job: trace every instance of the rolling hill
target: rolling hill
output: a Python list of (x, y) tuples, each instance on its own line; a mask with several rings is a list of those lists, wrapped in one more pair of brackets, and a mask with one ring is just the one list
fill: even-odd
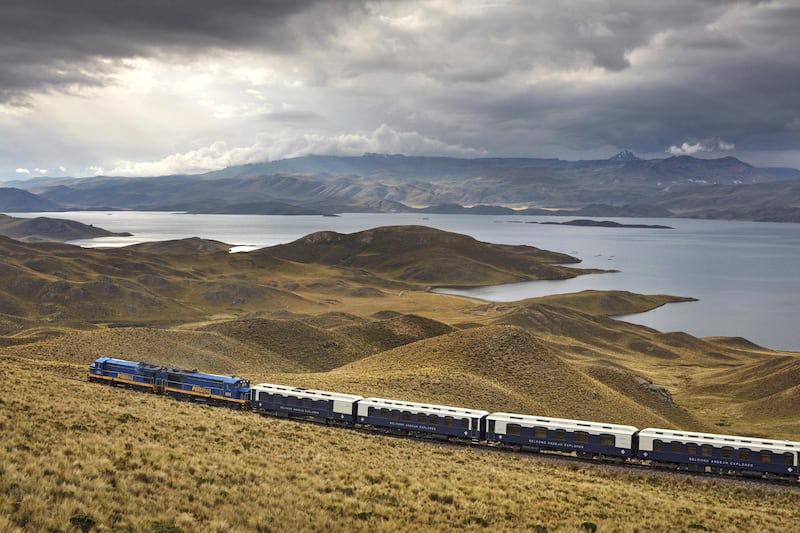
[[(251, 377), (369, 394), (406, 395), (412, 399), (508, 410), (536, 411), (555, 416), (615, 419), (639, 426), (656, 425), (707, 429), (721, 421), (733, 427), (769, 435), (770, 430), (747, 414), (761, 410), (753, 402), (795, 394), (791, 371), (771, 374), (758, 370), (775, 359), (775, 352), (732, 340), (698, 339), (679, 333), (664, 333), (611, 318), (692, 299), (684, 297), (593, 291), (495, 305), (427, 291), (431, 286), (492, 284), (510, 280), (560, 278), (587, 271), (558, 265), (574, 259), (527, 246), (494, 245), (449, 232), (412, 226), (377, 228), (347, 235), (328, 232), (312, 234), (291, 243), (246, 253), (229, 254), (224, 243), (190, 239), (103, 250), (56, 244), (29, 244), (0, 237), (0, 340), (6, 352), (33, 359), (45, 358), (83, 364), (100, 355), (116, 355)], [(747, 372), (773, 383), (773, 389), (756, 382), (755, 389), (771, 392), (755, 397), (740, 392)], [(800, 429), (797, 420), (781, 421), (780, 429), (788, 435)], [(724, 403), (733, 401), (742, 408), (734, 417)], [(700, 396), (716, 398), (712, 403), (697, 401)], [(790, 369), (795, 356), (789, 353), (786, 364)]]
[(85, 239), (112, 236), (128, 236), (130, 233), (116, 233), (97, 227), (70, 220), (57, 219), (48, 217), (20, 218), (0, 214), (0, 235), (27, 242), (63, 242), (71, 240)]
[(290, 529), (323, 528), (333, 522), (347, 530), (395, 530), (421, 524), (436, 530), (561, 530), (614, 529), (633, 522), (649, 529), (779, 529), (795, 517), (799, 495), (792, 487), (755, 485), (726, 478), (701, 478), (478, 449), (416, 441), (269, 418), (83, 382), (88, 364), (100, 355), (243, 376), (252, 380), (476, 408), (797, 440), (800, 354), (768, 351), (742, 339), (694, 337), (616, 321), (612, 317), (685, 302), (687, 297), (592, 291), (498, 304), (432, 293), (428, 286), (581, 274), (579, 269), (554, 265), (569, 258), (529, 247), (498, 246), (430, 228), (386, 228), (350, 234), (316, 233), (284, 246), (231, 255), (223, 243), (192, 239), (105, 250), (0, 238), (0, 368), (7, 387), (0, 400), (0, 434), (5, 457), (0, 469), (0, 530), (128, 529), (133, 530), (271, 530), (276, 522)]
[(251, 252), (254, 257), (268, 256), (303, 263), (315, 263), (368, 271), (388, 278), (420, 284), (445, 286), (473, 286), (515, 281), (542, 279), (567, 279), (580, 274), (601, 272), (585, 269), (579, 271), (558, 265), (579, 262), (576, 258), (527, 246), (511, 246), (480, 242), (471, 237), (444, 231), (434, 231), (424, 226), (395, 226), (367, 230), (347, 235), (328, 231), (314, 233), (293, 242)]

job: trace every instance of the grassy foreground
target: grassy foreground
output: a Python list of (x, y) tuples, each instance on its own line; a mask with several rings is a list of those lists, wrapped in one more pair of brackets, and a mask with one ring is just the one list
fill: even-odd
[(800, 506), (800, 491), (791, 487), (754, 484), (713, 477), (698, 478), (580, 463), (567, 463), (529, 456), (406, 440), (270, 418), (72, 380), (63, 377), (82, 371), (82, 366), (10, 357), (0, 358), (0, 377), (6, 388), (0, 402), (0, 532), (21, 531), (421, 531), (476, 530), (581, 531), (597, 527), (597, 531), (787, 531), (793, 529)]

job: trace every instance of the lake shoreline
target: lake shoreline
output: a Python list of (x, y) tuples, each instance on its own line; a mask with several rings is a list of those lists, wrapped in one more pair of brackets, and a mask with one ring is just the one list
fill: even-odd
[[(800, 300), (800, 279), (794, 265), (800, 264), (800, 224), (684, 219), (615, 219), (625, 224), (670, 225), (674, 230), (589, 227), (532, 223), (559, 219), (551, 216), (501, 216), (344, 213), (340, 216), (192, 215), (178, 213), (118, 212), (61, 212), (57, 216), (108, 229), (133, 233), (133, 237), (96, 239), (73, 243), (89, 247), (123, 246), (143, 242), (199, 237), (229, 243), (243, 251), (284, 244), (319, 230), (349, 233), (389, 225), (421, 225), (472, 236), (481, 241), (502, 244), (521, 244), (578, 257), (582, 262), (575, 267), (617, 271), (613, 273), (582, 275), (566, 281), (537, 281), (471, 290), (469, 295), (488, 301), (518, 300), (550, 294), (571, 293), (586, 290), (625, 290), (641, 294), (690, 295), (698, 300), (686, 306), (667, 306), (634, 316), (628, 321), (663, 331), (684, 331), (696, 337), (744, 337), (759, 345), (779, 350), (800, 351), (800, 330), (793, 325)], [(40, 213), (8, 213), (14, 216), (29, 217), (48, 215)]]

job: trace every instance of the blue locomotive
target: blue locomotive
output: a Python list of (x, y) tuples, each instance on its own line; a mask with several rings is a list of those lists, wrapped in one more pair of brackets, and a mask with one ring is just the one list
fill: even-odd
[(244, 378), (203, 373), (196, 370), (183, 370), (158, 366), (142, 362), (134, 362), (107, 357), (100, 357), (89, 366), (89, 380), (94, 381), (102, 381), (110, 384), (148, 390), (156, 393), (168, 395), (181, 399), (190, 399), (234, 407), (250, 408), (250, 382)]
[(101, 357), (89, 366), (89, 380), (140, 389), (187, 399), (250, 409), (261, 414), (314, 420), (319, 422), (371, 429), (402, 435), (411, 435), (469, 442), (489, 446), (505, 446), (533, 451), (554, 451), (578, 456), (699, 472), (766, 477), (800, 481), (800, 442), (651, 428), (640, 430), (633, 426), (509, 413), (497, 413), (456, 407), (378, 398), (265, 383), (251, 386), (247, 379), (168, 368), (146, 363)]

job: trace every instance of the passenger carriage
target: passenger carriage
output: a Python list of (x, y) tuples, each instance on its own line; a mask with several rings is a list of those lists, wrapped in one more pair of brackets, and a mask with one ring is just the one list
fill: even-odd
[(273, 384), (263, 383), (251, 387), (251, 401), (253, 409), (264, 414), (276, 414), (280, 416), (287, 416), (304, 417), (349, 423), (353, 422), (356, 402), (362, 399), (362, 396)]
[(552, 450), (564, 452), (576, 452), (580, 455), (603, 456), (626, 458), (635, 456), (635, 437), (638, 429), (631, 426), (576, 420), (553, 418), (501, 412), (490, 414), (487, 418), (486, 441), (501, 443), (540, 450)]
[(464, 439), (480, 440), (485, 429), (484, 420), (489, 413), (485, 411), (448, 406), (410, 402), (378, 398), (366, 398), (358, 402), (357, 423), (387, 428), (402, 433), (427, 434)]
[(800, 442), (784, 441), (749, 437), (668, 430), (670, 429), (647, 428), (639, 431), (639, 443), (638, 458), (645, 460), (682, 465), (689, 470), (704, 472), (749, 474), (748, 473), (774, 474), (794, 477), (798, 477), (798, 455), (800, 451)]

